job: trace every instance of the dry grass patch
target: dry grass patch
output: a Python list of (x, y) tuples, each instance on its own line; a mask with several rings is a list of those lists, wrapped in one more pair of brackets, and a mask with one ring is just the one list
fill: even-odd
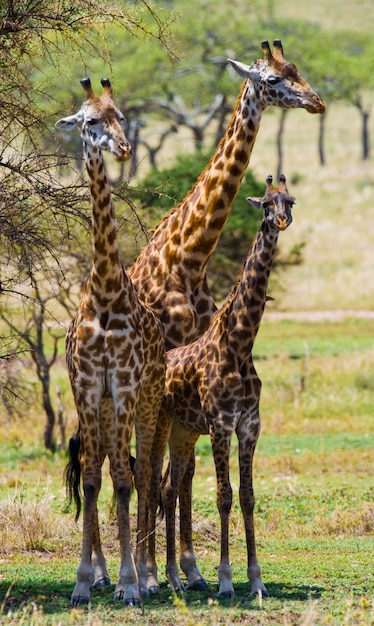
[(347, 536), (357, 536), (372, 535), (374, 532), (374, 504), (364, 502), (358, 503), (357, 507), (344, 510), (341, 506), (335, 509), (330, 517), (326, 518), (316, 518), (315, 523), (314, 534), (321, 536), (337, 535), (341, 539)]
[(0, 554), (11, 554), (17, 551), (49, 551), (66, 533), (67, 520), (54, 514), (51, 509), (51, 495), (45, 495), (40, 498), (25, 498), (21, 492), (7, 498), (0, 502), (0, 532), (1, 540)]

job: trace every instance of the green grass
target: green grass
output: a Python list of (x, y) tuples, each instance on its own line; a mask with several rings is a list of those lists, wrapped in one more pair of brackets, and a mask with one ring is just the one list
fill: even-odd
[(254, 356), (258, 359), (273, 359), (278, 356), (285, 355), (294, 359), (304, 359), (310, 356), (324, 355), (329, 356), (342, 356), (346, 353), (366, 353), (374, 350), (373, 319), (357, 319), (349, 317), (342, 321), (328, 321), (324, 320), (313, 324), (291, 320), (282, 320), (280, 324), (269, 322), (265, 314), (254, 348)]
[[(195, 546), (200, 566), (210, 585), (210, 594), (187, 593), (177, 600), (169, 589), (165, 576), (165, 530), (162, 522), (157, 537), (161, 592), (138, 609), (127, 609), (113, 602), (113, 587), (93, 591), (91, 607), (83, 610), (71, 610), (69, 602), (80, 554), (81, 525), (74, 525), (73, 513), (63, 513), (65, 497), (61, 478), (66, 457), (63, 452), (52, 455), (45, 452), (37, 436), (42, 426), (37, 408), (31, 406), (22, 418), (2, 418), (0, 434), (0, 602), (0, 624), (91, 624), (181, 625), (236, 624), (373, 624), (374, 472), (373, 453), (374, 361), (371, 325), (367, 320), (314, 323), (264, 319), (256, 347), (256, 365), (263, 382), (261, 407), (262, 429), (255, 457), (254, 484), (256, 499), (255, 513), (258, 555), (270, 599), (249, 598), (249, 586), (246, 579), (245, 542), (238, 498), (237, 441), (232, 440), (231, 477), (234, 496), (230, 525), (231, 557), (236, 596), (232, 602), (217, 602), (217, 567), (219, 560), (219, 522), (215, 501), (215, 475), (209, 439), (201, 436), (197, 445), (197, 463), (193, 497)], [(112, 492), (108, 469), (105, 464), (100, 509), (103, 544), (113, 584), (116, 580), (118, 565), (117, 528), (110, 511)], [(69, 420), (68, 433), (73, 432), (75, 417), (69, 399), (65, 408)], [(135, 513), (135, 496), (131, 508)]]

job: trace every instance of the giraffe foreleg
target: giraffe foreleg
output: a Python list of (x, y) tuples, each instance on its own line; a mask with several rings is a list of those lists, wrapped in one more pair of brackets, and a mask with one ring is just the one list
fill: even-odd
[(218, 597), (231, 598), (234, 596), (234, 590), (232, 582), (232, 569), (229, 562), (229, 520), (232, 504), (232, 490), (229, 475), (229, 459), (231, 436), (232, 433), (228, 430), (226, 431), (221, 427), (211, 434), (212, 447), (216, 470), (217, 484), (217, 507), (219, 512), (221, 525), (221, 545), (220, 564), (218, 570), (219, 586)]
[(121, 556), (121, 560), (119, 572), (119, 579), (114, 592), (114, 600), (122, 600), (125, 605), (130, 606), (140, 605), (141, 601), (138, 582), (133, 558), (131, 552), (130, 531), (129, 505), (132, 486), (132, 482), (130, 477), (127, 479), (113, 481), (117, 499), (117, 510), (119, 529), (119, 536)]
[(130, 462), (130, 444), (132, 432), (134, 410), (128, 401), (127, 407), (128, 411), (126, 415), (118, 411), (117, 422), (117, 452), (113, 449), (110, 453), (110, 469), (117, 505), (117, 511), (120, 551), (120, 559), (119, 578), (114, 593), (114, 599), (123, 601), (124, 605), (131, 606), (139, 605), (141, 601), (137, 575), (131, 549), (131, 540), (129, 506), (133, 483)]
[(167, 554), (167, 562), (166, 571), (169, 582), (172, 588), (176, 592), (183, 592), (185, 589), (184, 585), (180, 578), (176, 558), (176, 504), (180, 489), (182, 480), (187, 468), (191, 454), (199, 435), (187, 431), (175, 422), (173, 422), (169, 440), (169, 445), (170, 457), (168, 469), (163, 479), (162, 488), (162, 493), (165, 510), (166, 522)]
[[(92, 587), (97, 588), (108, 586), (111, 584), (110, 577), (108, 572), (104, 555), (102, 551), (98, 514), (98, 510), (96, 506), (94, 521), (93, 519), (93, 535), (92, 558), (92, 564), (94, 571), (94, 581)], [(104, 451), (101, 451), (101, 468), (103, 464), (106, 456)], [(103, 403), (101, 403), (101, 421), (103, 418)]]
[(171, 422), (167, 412), (164, 406), (162, 406), (159, 413), (155, 436), (153, 442), (151, 456), (151, 478), (147, 509), (148, 515), (148, 543), (147, 566), (147, 588), (150, 593), (157, 593), (160, 587), (158, 581), (157, 574), (156, 551), (156, 535), (157, 513), (161, 503), (161, 514), (164, 515), (163, 506), (161, 498), (161, 482), (163, 461), (168, 440), (170, 434)]
[[(76, 584), (71, 597), (71, 605), (75, 607), (85, 605), (90, 602), (90, 588), (94, 582), (94, 570), (92, 566), (91, 558), (93, 542), (95, 512), (97, 509), (97, 500), (102, 478), (93, 479), (94, 471), (89, 478), (86, 474), (85, 468), (83, 474), (83, 491), (84, 495), (83, 508), (83, 536), (81, 561), (76, 574)], [(98, 470), (100, 475), (100, 467), (98, 464)]]
[(260, 421), (252, 418), (245, 426), (245, 422), (240, 424), (240, 431), (238, 432), (239, 444), (239, 456), (240, 478), (239, 497), (244, 520), (246, 537), (247, 553), (247, 573), (251, 586), (250, 596), (259, 595), (263, 597), (268, 597), (268, 593), (266, 588), (262, 581), (260, 566), (257, 561), (254, 524), (254, 508), (255, 500), (254, 496), (252, 475), (253, 469), (253, 458), (257, 440), (257, 435), (254, 439), (254, 425), (258, 422), (258, 434)]
[[(150, 588), (156, 592), (158, 587), (157, 578), (148, 576), (147, 548), (150, 544), (154, 563), (153, 573), (156, 569), (154, 539), (156, 511), (159, 503), (160, 485), (162, 463), (168, 435), (168, 421), (165, 426), (167, 432), (164, 434), (161, 421), (158, 433), (157, 433), (157, 424), (160, 413), (164, 390), (165, 371), (164, 350), (164, 343), (160, 341), (158, 352), (151, 351), (147, 360), (148, 366), (142, 385), (136, 409), (135, 425), (136, 443), (136, 459), (134, 467), (134, 476), (138, 499), (136, 565), (141, 596), (144, 599), (149, 597)], [(158, 434), (160, 438), (158, 443), (157, 458), (154, 459), (156, 445), (155, 437)], [(152, 461), (156, 460), (156, 466), (152, 475)], [(155, 492), (151, 493), (151, 479)], [(153, 528), (148, 527), (150, 522)], [(152, 540), (149, 536), (150, 531)]]
[[(137, 526), (136, 552), (135, 556), (140, 594), (142, 599), (146, 599), (149, 595), (147, 584), (148, 577), (147, 573), (146, 554), (146, 544), (148, 537), (147, 503), (149, 494), (150, 474), (150, 458), (149, 460), (150, 451), (149, 446), (139, 446), (137, 438), (137, 453), (134, 472), (135, 484), (137, 492), (138, 503)], [(142, 453), (140, 453), (140, 447), (142, 448)]]

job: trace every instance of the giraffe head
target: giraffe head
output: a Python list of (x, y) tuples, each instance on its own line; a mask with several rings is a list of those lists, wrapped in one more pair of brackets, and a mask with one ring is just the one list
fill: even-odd
[(302, 77), (294, 64), (285, 60), (281, 41), (278, 39), (273, 41), (274, 51), (272, 55), (268, 42), (264, 40), (261, 44), (264, 52), (264, 58), (253, 62), (250, 66), (240, 62), (228, 59), (231, 65), (242, 78), (249, 78), (252, 82), (259, 100), (264, 108), (269, 105), (274, 105), (283, 108), (305, 108), (308, 112), (324, 114), (325, 110), (325, 105), (322, 99), (315, 93), (307, 82)]
[(270, 174), (266, 179), (266, 190), (263, 198), (252, 197), (248, 197), (247, 200), (254, 208), (258, 209), (262, 208), (264, 212), (264, 220), (273, 230), (285, 230), (292, 222), (292, 215), (291, 211), (296, 199), (289, 194), (286, 185), (286, 179), (284, 175), (280, 176), (279, 187), (273, 187), (273, 179)]
[(121, 112), (114, 104), (112, 97), (112, 88), (109, 79), (101, 79), (101, 83), (103, 90), (101, 97), (96, 96), (91, 86), (91, 82), (89, 78), (85, 78), (80, 81), (85, 93), (86, 99), (77, 113), (61, 119), (56, 122), (55, 127), (66, 131), (70, 131), (79, 125), (82, 139), (87, 145), (111, 152), (118, 161), (123, 161), (129, 159), (131, 155), (131, 147), (122, 127), (125, 118)]

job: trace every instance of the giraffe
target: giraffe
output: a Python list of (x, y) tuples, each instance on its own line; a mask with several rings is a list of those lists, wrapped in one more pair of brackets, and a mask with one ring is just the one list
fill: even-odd
[(249, 162), (264, 110), (270, 105), (286, 108), (303, 108), (312, 113), (325, 113), (325, 104), (302, 77), (293, 63), (287, 62), (284, 57), (281, 41), (277, 38), (274, 42), (274, 54), (272, 54), (267, 40), (262, 42), (264, 58), (253, 62), (251, 66), (229, 59), (231, 66), (244, 79), (236, 105), (226, 131), (213, 156), (193, 187), (181, 203), (159, 222), (152, 233), (148, 243), (128, 271), (137, 290), (160, 318), (163, 326), (167, 350), (191, 342), (205, 331), (216, 308), (209, 291), (206, 279), (206, 268), (231, 209), (232, 205)]
[[(265, 58), (253, 62), (250, 66), (234, 60), (229, 60), (232, 67), (244, 80), (228, 127), (214, 154), (192, 189), (181, 203), (159, 222), (152, 233), (148, 243), (128, 271), (136, 289), (160, 318), (163, 326), (166, 350), (190, 343), (204, 332), (216, 310), (216, 306), (209, 292), (206, 276), (206, 268), (228, 216), (251, 156), (264, 110), (271, 105), (283, 108), (304, 108), (310, 113), (325, 113), (325, 104), (302, 77), (293, 63), (285, 60), (281, 40), (273, 41), (274, 55), (270, 49), (268, 40), (261, 43)], [(181, 487), (179, 501), (183, 536), (191, 534), (190, 508), (191, 486), (186, 476)], [(150, 585), (154, 592), (158, 587), (155, 556), (154, 533), (149, 540), (149, 567)], [(150, 506), (150, 528), (155, 524), (157, 480), (150, 491), (155, 498)], [(191, 481), (194, 469), (194, 453), (192, 450), (189, 469)], [(195, 585), (191, 584), (191, 588), (201, 588), (201, 578), (197, 575)]]
[[(281, 175), (278, 188), (273, 186), (271, 176), (267, 177), (265, 195), (261, 198), (246, 198), (252, 205), (263, 210), (263, 218), (258, 232), (253, 241), (238, 282), (223, 304), (213, 317), (206, 332), (192, 343), (168, 351), (164, 401), (160, 415), (164, 427), (157, 432), (154, 443), (161, 460), (168, 439), (167, 426), (172, 429), (169, 439), (169, 467), (163, 479), (162, 492), (166, 516), (167, 542), (167, 576), (174, 591), (185, 590), (179, 575), (175, 554), (175, 514), (176, 502), (185, 473), (191, 470), (190, 463), (191, 453), (200, 434), (210, 434), (217, 479), (217, 502), (221, 523), (221, 552), (219, 570), (219, 596), (232, 597), (234, 593), (229, 556), (229, 518), (232, 502), (229, 468), (230, 444), (234, 431), (238, 437), (240, 478), (239, 497), (244, 520), (247, 546), (247, 572), (251, 587), (251, 594), (269, 595), (262, 581), (260, 567), (257, 561), (253, 518), (254, 498), (252, 479), (253, 458), (260, 429), (259, 407), (261, 384), (253, 363), (252, 350), (265, 307), (267, 286), (278, 238), (279, 231), (285, 230), (292, 222), (291, 209), (296, 199), (288, 193), (285, 176)], [(191, 539), (186, 540), (181, 531), (181, 565), (193, 585), (200, 579), (203, 589), (206, 584), (197, 567)]]
[[(293, 63), (285, 61), (281, 40), (274, 40), (274, 55), (266, 40), (261, 43), (265, 58), (253, 62), (250, 66), (230, 59), (233, 69), (244, 79), (235, 108), (225, 134), (210, 161), (193, 188), (182, 202), (167, 215), (155, 228), (148, 243), (135, 262), (127, 271), (142, 299), (155, 311), (162, 323), (167, 350), (191, 342), (205, 331), (216, 308), (208, 288), (206, 277), (206, 267), (229, 213), (250, 158), (264, 110), (270, 105), (286, 108), (304, 108), (311, 113), (323, 113), (325, 109), (324, 103), (303, 78)], [(181, 520), (186, 522), (185, 534), (188, 535), (191, 523), (190, 514), (191, 485), (185, 479), (180, 492)], [(158, 589), (155, 549), (155, 535), (151, 532), (149, 539), (148, 572), (148, 587), (152, 592)], [(150, 529), (154, 528), (158, 486), (157, 480), (150, 492), (153, 497), (150, 507)], [(193, 474), (194, 456), (192, 451), (189, 475)], [(96, 560), (103, 559), (100, 552)]]
[[(119, 580), (114, 593), (115, 599), (122, 599), (125, 605), (135, 605), (148, 595), (145, 540), (146, 534), (146, 504), (151, 472), (149, 457), (164, 387), (165, 373), (165, 350), (160, 322), (148, 306), (142, 303), (119, 257), (113, 201), (102, 152), (107, 149), (119, 162), (128, 159), (131, 154), (130, 145), (121, 126), (124, 116), (114, 105), (110, 80), (102, 79), (103, 92), (100, 97), (95, 95), (89, 78), (81, 80), (86, 99), (77, 114), (60, 119), (55, 126), (68, 132), (79, 124), (90, 187), (92, 217), (93, 263), (76, 314), (69, 327), (66, 339), (66, 360), (79, 421), (79, 436), (75, 442), (79, 448), (83, 488), (83, 537), (81, 558), (71, 599), (73, 607), (90, 603), (90, 585), (111, 584), (101, 548), (98, 523), (97, 500), (101, 485), (101, 467), (105, 456), (109, 457), (110, 471), (117, 503), (120, 551)], [(132, 473), (130, 467), (130, 442), (134, 425), (136, 437), (136, 461), (134, 469), (134, 479), (138, 497), (137, 542), (135, 559), (136, 571), (131, 551), (129, 504), (132, 487)], [(75, 495), (79, 501), (78, 487), (75, 483)], [(74, 476), (70, 467), (70, 477)]]

